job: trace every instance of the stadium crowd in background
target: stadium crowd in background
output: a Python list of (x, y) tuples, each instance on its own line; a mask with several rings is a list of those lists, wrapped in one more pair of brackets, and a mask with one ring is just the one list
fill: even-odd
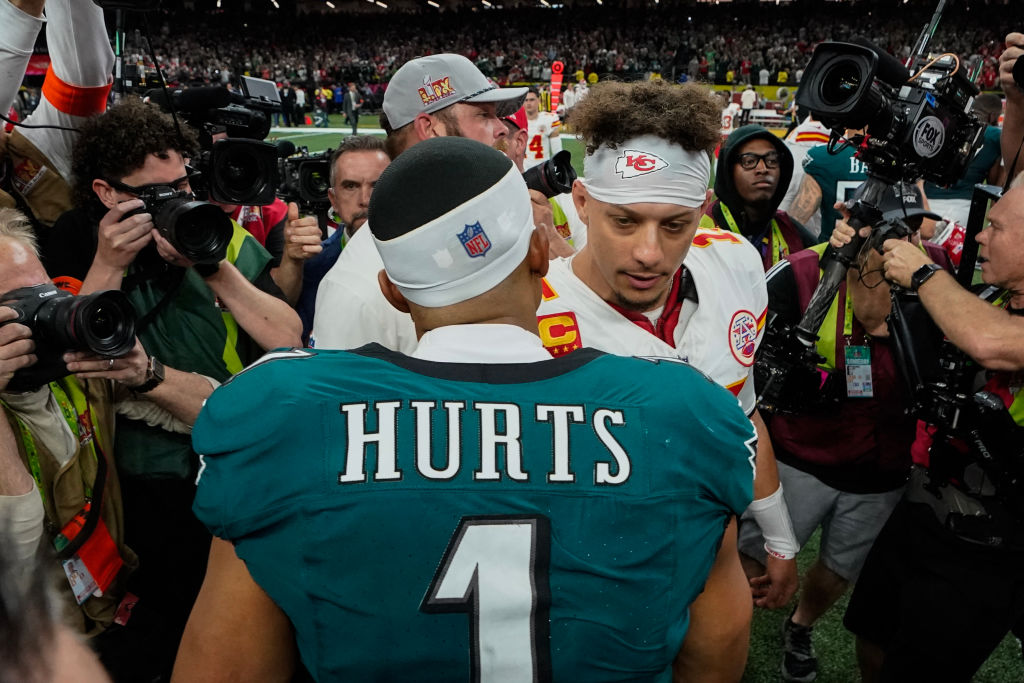
[[(759, 83), (756, 73), (767, 69), (771, 85), (797, 85), (815, 45), (824, 40), (845, 40), (865, 35), (895, 56), (908, 56), (933, 8), (932, 3), (916, 1), (893, 13), (886, 2), (829, 5), (828, 13), (816, 12), (814, 22), (806, 22), (805, 7), (743, 7), (742, 13), (723, 5), (674, 6), (665, 2), (642, 11), (592, 6), (567, 7), (555, 14), (544, 8), (433, 10), (404, 13), (333, 13), (293, 16), (274, 13), (245, 17), (227, 11), (204, 14), (177, 12), (168, 14), (153, 47), (169, 81), (180, 83), (226, 83), (244, 73), (282, 83), (302, 84), (309, 92), (323, 84), (344, 90), (350, 81), (358, 84), (370, 108), (379, 108), (383, 85), (402, 64), (419, 55), (450, 51), (468, 57), (483, 73), (502, 84), (550, 81), (550, 62), (563, 60), (567, 71), (631, 80), (655, 73), (672, 80), (686, 78), (721, 84)], [(968, 68), (981, 67), (984, 87), (996, 87), (998, 57), (1003, 48), (1002, 33), (980, 3), (950, 5), (930, 49), (957, 53)], [(998, 8), (1003, 27), (1020, 23), (1024, 10), (1017, 3)], [(143, 41), (129, 43), (131, 60), (153, 67)], [(220, 37), (242, 25), (246, 40), (224, 41)]]
[[(1009, 630), (1024, 632), (1024, 498), (1018, 464), (998, 460), (1024, 443), (1021, 345), (1024, 280), (1024, 174), (992, 197), (991, 222), (978, 237), (982, 299), (960, 286), (932, 218), (905, 212), (930, 207), (923, 183), (890, 182), (869, 199), (906, 217), (910, 235), (861, 252), (845, 274), (815, 339), (811, 386), (833, 413), (770, 414), (754, 376), (770, 335), (803, 316), (832, 253), (855, 234), (844, 200), (869, 170), (853, 147), (829, 154), (827, 127), (805, 120), (785, 143), (761, 125), (723, 125), (722, 105), (707, 84), (797, 86), (816, 44), (868, 34), (895, 56), (905, 57), (933, 7), (913, 0), (895, 17), (880, 0), (832, 8), (811, 26), (798, 14), (807, 7), (699, 6), (527, 8), (381, 14), (193, 12), (195, 2), (168, 2), (155, 16), (157, 58), (172, 83), (235, 86), (244, 73), (276, 82), (283, 99), (274, 124), (289, 127), (344, 115), (347, 135), (320, 169), (323, 201), (270, 204), (193, 201), (220, 172), (209, 159), (229, 126), (204, 125), (200, 136), (159, 107), (119, 90), (102, 2), (0, 0), (0, 100), (39, 101), (19, 113), (38, 126), (0, 132), (0, 406), (0, 680), (67, 680), (43, 643), (74, 644), (38, 607), (59, 596), (61, 622), (83, 637), (116, 683), (213, 680), (505, 679), (734, 681), (744, 676), (753, 608), (788, 610), (775, 658), (786, 681), (815, 681), (821, 664), (811, 629), (859, 576), (846, 624), (856, 635), (864, 680), (969, 680)], [(957, 226), (972, 182), (1009, 178), (1024, 128), (1024, 91), (1011, 74), (1024, 40), (1002, 24), (1024, 25), (1024, 7), (1002, 4), (999, 26), (983, 1), (950, 8), (930, 48), (960, 54), (962, 68), (1006, 95), (1005, 122), (998, 94), (977, 98), (981, 150), (937, 206)], [(891, 339), (895, 286), (919, 294), (920, 315), (976, 362), (980, 410), (1001, 417), (979, 437), (916, 420)], [(565, 189), (540, 192), (523, 171), (559, 151), (560, 116), (544, 112), (554, 59), (565, 61), (571, 115), (585, 153), (582, 177)], [(50, 66), (37, 98), (16, 95), (42, 24)], [(799, 593), (795, 555), (820, 525), (821, 550)], [(86, 330), (124, 337), (123, 349), (106, 353), (82, 350)], [(385, 139), (358, 135), (359, 111), (378, 110)], [(972, 460), (970, 439), (1010, 435)], [(149, 63), (132, 35), (128, 62)], [(221, 40), (241, 26), (245, 40)]]

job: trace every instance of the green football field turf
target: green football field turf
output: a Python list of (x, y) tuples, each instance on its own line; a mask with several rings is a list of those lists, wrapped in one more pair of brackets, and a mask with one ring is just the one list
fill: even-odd
[[(819, 662), (819, 674), (816, 683), (853, 683), (858, 680), (853, 638), (842, 625), (842, 617), (847, 601), (845, 596), (815, 625), (814, 642)], [(779, 610), (766, 610), (755, 608), (748, 664), (742, 683), (777, 683), (780, 679), (779, 670), (781, 659), (781, 623), (793, 608), (794, 603)], [(977, 683), (1024, 683), (1024, 666), (1020, 646), (1012, 636), (1008, 636), (973, 679)], [(290, 139), (298, 146), (305, 146), (312, 153), (335, 147), (345, 134), (351, 133), (340, 115), (331, 115), (329, 125), (344, 132), (321, 132), (309, 125), (270, 133), (269, 140)], [(811, 565), (817, 553), (819, 537), (816, 533), (797, 558), (802, 573)], [(576, 140), (564, 137), (562, 146), (572, 153), (573, 164), (578, 174), (582, 175), (583, 146)], [(380, 135), (376, 116), (362, 116), (360, 120), (360, 132)]]
[[(857, 670), (853, 636), (842, 626), (842, 618), (848, 599), (848, 594), (820, 619), (814, 630), (813, 640), (819, 662), (819, 674), (815, 683), (855, 683), (861, 679)], [(781, 624), (795, 606), (795, 600), (788, 606), (775, 610), (763, 610), (755, 607), (748, 663), (742, 683), (776, 683), (780, 682), (781, 646)], [(1019, 644), (1013, 636), (1007, 636), (974, 678), (974, 683), (1019, 683), (1024, 680), (1024, 661)], [(816, 533), (797, 556), (801, 575), (813, 564), (818, 551), (820, 534)]]

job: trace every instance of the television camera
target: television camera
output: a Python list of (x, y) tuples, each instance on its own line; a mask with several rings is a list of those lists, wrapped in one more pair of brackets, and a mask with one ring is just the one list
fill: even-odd
[[(815, 349), (817, 334), (847, 270), (864, 247), (880, 249), (886, 239), (909, 236), (911, 219), (939, 216), (922, 211), (881, 211), (881, 199), (891, 185), (923, 178), (944, 186), (959, 180), (981, 142), (984, 126), (971, 112), (978, 89), (960, 69), (959, 59), (953, 54), (925, 61), (919, 53), (918, 66), (913, 74), (898, 61), (866, 41), (860, 44), (822, 43), (815, 50), (796, 101), (833, 130), (828, 150), (834, 154), (849, 143), (857, 146), (857, 157), (866, 165), (868, 177), (849, 204), (849, 224), (857, 230), (868, 225), (873, 229), (869, 238), (858, 237), (841, 249), (829, 248), (821, 261), (823, 274), (800, 321), (794, 326), (770, 326), (754, 367), (759, 407), (766, 412), (799, 412), (807, 409), (820, 398), (822, 382), (817, 366), (822, 360)], [(845, 130), (859, 131), (850, 140), (842, 137)]]

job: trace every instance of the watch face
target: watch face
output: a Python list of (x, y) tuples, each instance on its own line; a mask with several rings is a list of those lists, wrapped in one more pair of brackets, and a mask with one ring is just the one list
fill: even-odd
[(161, 361), (160, 361), (154, 357), (152, 359), (152, 373), (154, 378), (162, 382), (165, 378), (165, 368)]

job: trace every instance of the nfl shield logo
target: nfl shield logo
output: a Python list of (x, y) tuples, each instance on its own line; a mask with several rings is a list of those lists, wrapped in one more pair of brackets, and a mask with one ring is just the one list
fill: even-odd
[(465, 226), (465, 230), (457, 235), (469, 257), (483, 257), (492, 246), (479, 221), (473, 224)]

